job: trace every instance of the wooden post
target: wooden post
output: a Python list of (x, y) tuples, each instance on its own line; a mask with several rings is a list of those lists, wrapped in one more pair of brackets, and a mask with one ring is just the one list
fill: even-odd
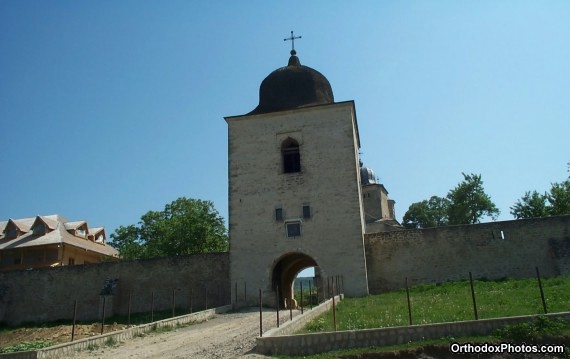
[(205, 308), (207, 311), (208, 307), (208, 287), (206, 284), (205, 289), (205, 304), (206, 308)]
[(190, 291), (189, 304), (189, 308), (191, 314), (193, 311), (193, 289), (191, 286)]
[(279, 286), (276, 286), (276, 297), (275, 295), (276, 301), (276, 310), (277, 322), (277, 326), (278, 328), (280, 324), (279, 317), (279, 312), (280, 308), (279, 299)]
[(172, 292), (172, 317), (175, 317), (175, 305), (176, 289), (173, 289)]
[(409, 319), (409, 325), (412, 325), (412, 315), (411, 308), (410, 295), (409, 293), (408, 280), (406, 276), (405, 280), (406, 292), (407, 296), (407, 300)]
[(537, 278), (541, 296), (542, 303), (543, 305), (544, 314), (547, 314), (547, 308), (545, 300), (545, 298), (542, 285), (538, 267), (535, 267), (536, 271)]
[(235, 301), (236, 307), (238, 304), (238, 295), (237, 286), (237, 282), (236, 280), (234, 287), (235, 296), (234, 294)]
[(309, 281), (309, 301), (310, 309), (312, 309), (312, 281)]
[(292, 296), (290, 296), (289, 308), (290, 310), (290, 319), (291, 321), (293, 317), (292, 314)]
[(77, 309), (77, 300), (75, 300), (74, 303), (73, 319), (72, 330), (71, 341), (74, 341), (75, 327), (76, 323)]
[(244, 303), (247, 308), (247, 282), (244, 282)]
[(333, 280), (332, 295), (333, 313), (333, 323), (335, 333), (337, 331), (336, 314), (335, 296), (335, 289), (334, 282)]
[(102, 318), (101, 330), (100, 334), (102, 335), (104, 333), (105, 315), (106, 300), (106, 296), (104, 294), (103, 297), (103, 301)]
[(132, 305), (132, 291), (133, 290), (129, 291), (129, 295), (128, 312), (128, 326), (130, 326), (131, 315)]
[(315, 278), (316, 294), (316, 299), (317, 299), (315, 304), (318, 305), (319, 301), (319, 291), (320, 281), (317, 277), (313, 277)]
[(473, 282), (472, 276), (472, 272), (469, 272), (469, 276), (471, 292), (473, 305), (474, 312), (474, 316), (475, 320), (478, 320), (478, 314), (477, 310), (476, 299)]
[(154, 315), (153, 317), (154, 311), (154, 291), (152, 291), (151, 294), (151, 321), (150, 321), (151, 323), (154, 322)]
[(300, 288), (301, 292), (300, 295), (301, 295), (300, 302), (301, 314), (303, 314), (303, 282), (301, 279), (300, 284)]
[(260, 337), (264, 336), (263, 335), (263, 328), (262, 311), (262, 292), (260, 288), (259, 290), (259, 309), (260, 317), (259, 321), (260, 331)]

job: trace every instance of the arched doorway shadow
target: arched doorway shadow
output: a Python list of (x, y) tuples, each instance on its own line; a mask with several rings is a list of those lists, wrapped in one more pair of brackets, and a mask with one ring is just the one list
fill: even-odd
[(305, 254), (297, 252), (292, 252), (284, 255), (277, 260), (273, 267), (272, 276), (272, 287), (274, 291), (278, 288), (278, 292), (277, 294), (280, 308), (289, 308), (289, 298), (294, 298), (293, 284), (296, 277), (301, 271), (307, 268), (314, 267), (318, 268), (317, 262), (311, 257)]

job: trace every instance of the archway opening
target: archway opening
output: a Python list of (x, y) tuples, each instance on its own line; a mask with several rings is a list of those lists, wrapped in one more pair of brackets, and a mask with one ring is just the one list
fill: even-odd
[(295, 298), (294, 283), (299, 273), (308, 268), (314, 267), (316, 272), (318, 272), (318, 265), (315, 260), (311, 257), (302, 253), (295, 252), (293, 253), (288, 253), (277, 260), (273, 268), (272, 277), (272, 286), (274, 291), (277, 291), (277, 298), (280, 308), (288, 308), (297, 306)]

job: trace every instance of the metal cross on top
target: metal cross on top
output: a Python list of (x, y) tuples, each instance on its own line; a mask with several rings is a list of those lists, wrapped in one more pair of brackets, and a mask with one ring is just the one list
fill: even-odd
[(293, 52), (295, 51), (294, 46), (294, 40), (302, 38), (302, 36), (294, 36), (294, 34), (292, 30), (291, 33), (291, 37), (283, 39), (285, 40), (283, 41), (288, 41), (288, 40), (292, 41), (292, 48), (291, 52)]

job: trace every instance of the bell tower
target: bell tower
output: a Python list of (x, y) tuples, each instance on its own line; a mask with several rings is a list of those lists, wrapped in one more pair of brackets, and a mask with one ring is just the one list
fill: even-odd
[(358, 150), (360, 146), (354, 101), (335, 102), (330, 82), (320, 72), (301, 64), (293, 48), (287, 65), (274, 71), (265, 78), (260, 86), (258, 107), (246, 115), (227, 117), (229, 144), (229, 204), (230, 272), (232, 287), (232, 299), (238, 297), (238, 306), (257, 304), (258, 289), (262, 290), (264, 303), (275, 304), (276, 296), (283, 305), (292, 294), (292, 282), (300, 271), (309, 267), (318, 267), (317, 272), (324, 279), (342, 274), (345, 294), (353, 296), (368, 295), (366, 263), (363, 236), (365, 231)]

